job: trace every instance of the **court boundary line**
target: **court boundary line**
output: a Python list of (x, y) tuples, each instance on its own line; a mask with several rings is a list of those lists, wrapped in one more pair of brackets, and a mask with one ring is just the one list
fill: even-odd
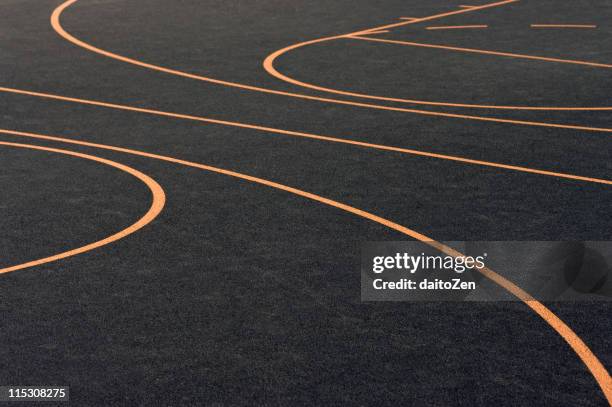
[(347, 36), (346, 38), (369, 41), (401, 45), (419, 47), (448, 50), (460, 52), (473, 53), (524, 59), (536, 60), (548, 62), (570, 64), (589, 66), (612, 69), (612, 64), (597, 63), (585, 61), (553, 58), (524, 54), (509, 53), (500, 51), (487, 50), (470, 48), (458, 47), (439, 44), (434, 44), (414, 42), (399, 40), (395, 40), (384, 38), (357, 36)]
[(4, 92), (72, 103), (113, 109), (117, 110), (135, 112), (182, 120), (186, 120), (217, 125), (241, 128), (257, 131), (328, 142), (348, 145), (384, 151), (400, 153), (412, 156), (431, 158), (467, 164), (547, 176), (569, 180), (590, 182), (608, 185), (612, 184), (612, 180), (553, 171), (536, 169), (523, 166), (512, 165), (443, 154), (366, 142), (345, 138), (333, 137), (304, 132), (281, 129), (233, 121), (229, 121), (171, 112), (92, 100), (68, 97), (52, 94), (0, 87), (0, 92)]
[(533, 28), (587, 28), (592, 29), (597, 28), (597, 25), (585, 24), (531, 24), (530, 27)]
[(429, 26), (424, 28), (427, 30), (441, 30), (460, 29), (485, 29), (490, 27), (487, 25), (462, 25), (460, 26)]

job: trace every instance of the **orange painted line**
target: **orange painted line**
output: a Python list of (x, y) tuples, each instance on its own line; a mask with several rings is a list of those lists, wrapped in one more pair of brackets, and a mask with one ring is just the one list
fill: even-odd
[[(461, 253), (427, 236), (401, 225), (371, 213), (343, 203), (292, 187), (264, 179), (220, 168), (156, 154), (131, 149), (50, 136), (9, 130), (0, 130), (1, 133), (74, 144), (130, 154), (164, 161), (200, 169), (211, 172), (232, 177), (266, 186), (292, 194), (336, 208), (382, 225), (410, 237), (425, 243), (445, 254), (455, 257), (463, 257)], [(488, 268), (484, 268), (479, 270), (484, 276), (502, 287), (522, 301), (555, 330), (579, 357), (599, 384), (608, 400), (612, 400), (612, 381), (606, 369), (597, 357), (577, 334), (566, 324), (544, 305), (536, 300), (532, 296), (509, 280)]]
[[(591, 107), (527, 106), (495, 105), (429, 101), (423, 100), (400, 98), (387, 97), (335, 89), (304, 82), (290, 77), (279, 72), (274, 65), (275, 60), (287, 53), (306, 46), (353, 36), (359, 36), (367, 33), (369, 29), (342, 35), (331, 36), (302, 42), (291, 45), (278, 50), (267, 56), (263, 63), (263, 68), (271, 75), (281, 80), (297, 86), (324, 92), (347, 96), (382, 101), (414, 104), (419, 105), (470, 108), (493, 109), (507, 110), (552, 111), (607, 111), (612, 110), (611, 106)], [(475, 11), (512, 3), (515, 1), (503, 1), (505, 2), (492, 3), (487, 5), (461, 9), (456, 11), (390, 25), (373, 28), (371, 30), (390, 28), (400, 25), (405, 25), (418, 23), (452, 15)]]
[[(60, 20), (61, 15), (65, 9), (78, 0), (68, 0), (56, 8), (51, 15), (51, 24), (53, 28), (61, 37), (74, 44), (89, 51), (123, 62), (169, 74), (229, 87), (307, 100), (383, 110), (433, 116), (513, 124), (530, 125), (548, 127), (547, 123), (524, 121), (518, 121), (471, 115), (462, 115), (440, 112), (432, 112), (424, 110), (410, 109), (335, 99), (281, 91), (221, 80), (158, 66), (116, 54), (96, 47), (78, 39), (63, 29)], [(594, 107), (563, 108), (499, 106), (474, 105), (411, 101), (404, 99), (385, 98), (347, 92), (336, 91), (332, 89), (317, 87), (321, 90), (365, 98), (433, 105), (460, 107), (478, 107), (498, 109), (527, 110), (612, 110), (612, 107)], [(374, 31), (431, 19), (437, 16), (432, 16), (419, 19), (372, 29)], [(272, 65), (276, 53), (269, 56), (264, 63), (264, 68), (270, 72), (277, 72)], [(479, 6), (479, 9), (515, 2), (519, 0), (506, 0), (492, 5)], [(551, 124), (550, 126), (556, 128), (568, 128), (575, 129), (575, 126), (559, 124)], [(345, 38), (344, 34), (336, 37), (329, 37), (325, 39), (310, 41), (314, 43), (337, 38)], [(465, 11), (460, 10), (439, 15), (440, 16), (458, 14)], [(358, 34), (362, 34), (368, 31), (362, 31)], [(289, 78), (285, 77), (289, 81), (293, 81)]]
[(531, 24), (530, 27), (535, 28), (587, 28), (591, 29), (593, 28), (597, 28), (597, 26), (595, 25), (587, 25), (567, 24)]
[(402, 20), (406, 20), (411, 21), (418, 19), (414, 17), (401, 17), (398, 19)]
[(387, 30), (381, 30), (377, 31), (371, 31), (367, 32), (368, 35), (377, 34), (388, 33), (391, 31)]
[(394, 44), (409, 46), (439, 49), (470, 53), (500, 56), (515, 58), (537, 60), (549, 62), (560, 63), (583, 65), (611, 69), (612, 65), (610, 64), (595, 63), (586, 61), (562, 59), (521, 54), (503, 52), (487, 50), (467, 48), (458, 47), (434, 44), (430, 44), (413, 42), (385, 39), (364, 37), (360, 36), (350, 36), (346, 38)]
[(476, 6), (471, 5), (459, 5), (459, 7), (464, 8), (472, 8)]
[[(66, 150), (34, 145), (5, 142), (0, 142), (0, 146), (9, 147), (22, 148), (57, 153), (89, 160), (104, 164), (113, 167), (129, 174), (140, 180), (150, 189), (152, 196), (152, 202), (148, 211), (137, 222), (115, 234), (103, 239), (75, 249), (70, 250), (54, 255), (8, 267), (0, 268), (0, 274), (4, 274), (53, 262), (87, 252), (101, 247), (122, 239), (144, 227), (154, 220), (162, 210), (165, 204), (165, 193), (159, 184), (153, 179), (141, 172), (125, 165), (103, 158), (87, 154)], [(8, 131), (0, 131), (2, 133), (16, 135)]]
[(558, 172), (504, 164), (449, 155), (364, 142), (350, 139), (339, 138), (303, 132), (275, 128), (239, 122), (214, 119), (205, 117), (182, 114), (150, 109), (84, 99), (73, 98), (49, 94), (0, 87), (0, 92), (6, 92), (68, 102), (101, 107), (148, 114), (186, 120), (241, 128), (315, 140), (349, 145), (385, 151), (389, 151), (416, 156), (446, 160), (467, 164), (477, 165), (520, 172), (542, 175), (578, 181), (591, 182), (608, 185), (612, 185), (612, 181), (603, 179), (582, 176)]
[[(194, 120), (227, 125), (233, 125), (237, 127), (248, 127), (264, 129), (271, 132), (284, 132), (282, 130), (252, 125), (248, 125), (237, 122), (225, 121), (202, 117), (162, 111), (104, 102), (86, 99), (74, 98), (51, 94), (4, 87), (0, 87), (0, 92), (12, 93), (72, 102), (133, 111), (183, 119)], [(547, 127), (563, 129), (591, 131), (595, 132), (612, 133), (612, 128), (604, 128), (581, 126), (546, 123), (505, 119), (489, 118), (456, 114), (423, 111), (423, 115), (450, 117), (457, 118), (466, 118), (488, 122), (526, 125), (540, 127)], [(388, 107), (381, 107), (381, 109), (393, 111), (411, 112), (411, 109)], [(351, 102), (347, 105), (368, 106), (367, 104)], [(343, 101), (338, 103), (345, 104)]]
[(463, 25), (461, 26), (429, 26), (424, 29), (429, 30), (439, 30), (458, 29), (481, 29), (488, 28), (488, 25)]
[[(475, 6), (469, 9), (460, 9), (424, 17), (414, 19), (414, 20), (390, 24), (372, 28), (365, 30), (365, 31), (385, 29), (393, 28), (406, 25), (428, 21), (434, 20), (451, 16), (479, 10), (487, 9), (518, 2), (520, 0), (504, 0), (479, 6)], [(347, 35), (359, 35), (363, 33), (363, 31), (356, 31)], [(340, 38), (344, 35), (333, 36), (333, 38)], [(326, 39), (320, 39), (316, 41), (326, 41)]]

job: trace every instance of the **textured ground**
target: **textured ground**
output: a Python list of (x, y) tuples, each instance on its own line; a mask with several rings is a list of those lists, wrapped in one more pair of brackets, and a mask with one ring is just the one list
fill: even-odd
[[(91, 154), (130, 166), (153, 178), (164, 188), (168, 202), (159, 217), (139, 231), (104, 247), (58, 261), (0, 276), (0, 384), (70, 385), (72, 405), (509, 405), (607, 405), (603, 393), (583, 363), (553, 329), (522, 303), (361, 303), (359, 274), (360, 244), (364, 241), (408, 239), (403, 234), (333, 207), (247, 181), (134, 155), (0, 133), (0, 141), (33, 144)], [(227, 126), (0, 91), (0, 127), (136, 149), (211, 165), (288, 185), (366, 210), (439, 240), (612, 240), (611, 186)], [(54, 31), (48, 19), (60, 0), (6, 0), (0, 3), (0, 86), (167, 111), (605, 179), (612, 178), (611, 133), (461, 119), (322, 102), (229, 87), (155, 71), (96, 54), (66, 41)], [(229, 81), (321, 97), (432, 111), (591, 127), (612, 127), (611, 111), (525, 111), (419, 105), (363, 99), (305, 89), (270, 76), (261, 66), (265, 56), (290, 44), (397, 22), (399, 17), (422, 17), (459, 9), (459, 1), (273, 0), (80, 0), (65, 10), (60, 22), (70, 34), (97, 47), (155, 65)], [(441, 50), (344, 38), (295, 50), (277, 59), (276, 68), (288, 76), (327, 87), (387, 97), (459, 103), (549, 106), (610, 106), (610, 69)], [(104, 238), (132, 224), (151, 204), (150, 192), (139, 180), (114, 168), (69, 155), (0, 145), (0, 269), (47, 256)], [(370, 37), (610, 63), (611, 6), (607, 1), (525, 1), (397, 28)], [(585, 342), (606, 367), (612, 366), (610, 306), (604, 303), (548, 304)], [(594, 24), (596, 29), (536, 30), (528, 26), (535, 23)], [(489, 29), (425, 30), (425, 26), (487, 24)]]

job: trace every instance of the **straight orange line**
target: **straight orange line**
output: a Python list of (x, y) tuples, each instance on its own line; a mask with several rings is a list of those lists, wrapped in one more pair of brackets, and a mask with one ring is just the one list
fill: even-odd
[(464, 25), (462, 26), (429, 26), (425, 28), (428, 30), (438, 30), (457, 29), (477, 29), (488, 28), (488, 25)]
[[(44, 151), (68, 155), (101, 163), (113, 167), (129, 174), (135, 177), (144, 183), (150, 189), (152, 196), (152, 202), (148, 211), (137, 222), (115, 234), (106, 238), (78, 248), (47, 257), (8, 267), (0, 268), (0, 274), (4, 274), (53, 262), (63, 259), (81, 254), (112, 243), (134, 233), (154, 220), (161, 212), (165, 204), (165, 194), (161, 186), (154, 180), (145, 174), (128, 166), (103, 158), (92, 155), (66, 150), (26, 144), (22, 144), (6, 142), (0, 142), (0, 146), (4, 146)], [(19, 135), (18, 133), (0, 129), (0, 133)]]
[[(491, 118), (458, 114), (444, 113), (425, 111), (415, 111), (411, 109), (382, 106), (372, 105), (357, 102), (339, 101), (334, 102), (336, 103), (364, 107), (373, 107), (384, 110), (406, 112), (419, 112), (424, 115), (448, 117), (464, 119), (469, 119), (488, 122), (527, 125), (541, 127), (589, 131), (596, 132), (612, 133), (612, 128), (604, 128), (548, 123), (525, 121), (506, 119)], [(218, 122), (218, 124), (231, 123), (240, 124), (237, 122), (233, 122), (221, 121), (213, 119), (207, 119), (199, 117), (166, 112), (127, 106), (90, 100), (67, 97), (45, 93), (17, 89), (4, 87), (0, 87), (0, 92), (4, 92), (34, 96), (81, 103), (103, 106), (148, 113), (203, 121)]]
[(326, 136), (303, 132), (274, 128), (239, 122), (214, 119), (210, 118), (163, 111), (92, 100), (67, 97), (45, 93), (36, 92), (0, 87), (0, 92), (6, 92), (68, 102), (142, 113), (173, 118), (241, 128), (315, 140), (344, 144), (385, 151), (389, 151), (412, 155), (464, 163), (535, 174), (555, 177), (579, 181), (593, 182), (601, 184), (611, 185), (612, 181), (603, 179), (582, 176), (558, 172), (504, 164), (449, 155), (364, 142), (355, 140)]
[(377, 31), (371, 31), (367, 33), (368, 35), (377, 34), (387, 33), (391, 31), (388, 30), (381, 30)]
[(587, 25), (565, 24), (531, 24), (530, 26), (533, 28), (597, 28), (597, 26), (595, 25)]
[[(264, 179), (220, 168), (136, 150), (37, 134), (0, 129), (0, 133), (63, 142), (126, 153), (179, 164), (241, 179), (280, 190), (336, 208), (380, 224), (424, 243), (450, 256), (460, 257), (464, 255), (454, 249), (411, 229), (371, 213), (343, 203), (292, 187)], [(522, 301), (554, 329), (580, 358), (599, 384), (608, 400), (612, 400), (612, 381), (606, 369), (597, 357), (577, 334), (555, 314), (525, 291), (509, 280), (488, 268), (483, 268), (478, 270), (486, 277), (502, 287)]]
[(611, 64), (596, 63), (585, 61), (554, 58), (504, 52), (476, 49), (458, 47), (442, 45), (411, 42), (377, 38), (372, 38), (361, 36), (350, 36), (346, 38), (394, 44), (409, 46), (429, 48), (440, 49), (462, 52), (482, 54), (508, 57), (524, 59), (537, 60), (550, 62), (571, 64), (582, 65), (605, 68), (612, 68)]
[(401, 17), (398, 19), (402, 20), (406, 20), (411, 21), (418, 19), (417, 18), (411, 17)]
[[(468, 9), (460, 9), (429, 16), (414, 19), (414, 20), (390, 24), (355, 32), (348, 34), (349, 35), (360, 35), (367, 31), (374, 30), (386, 29), (417, 23), (433, 20), (469, 12), (491, 8), (518, 2), (520, 0), (505, 0), (491, 3), (480, 6), (475, 6)], [(341, 38), (342, 34), (338, 36), (336, 36), (319, 39), (319, 41), (325, 41), (334, 38)], [(78, 1), (76, 0), (68, 0), (71, 1)]]

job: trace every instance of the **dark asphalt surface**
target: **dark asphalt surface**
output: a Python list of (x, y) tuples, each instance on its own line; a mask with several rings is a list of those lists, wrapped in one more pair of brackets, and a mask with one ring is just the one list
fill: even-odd
[[(194, 169), (125, 154), (0, 134), (0, 140), (50, 146), (98, 155), (134, 167), (160, 182), (168, 197), (163, 213), (143, 230), (103, 248), (43, 266), (0, 276), (0, 385), (69, 385), (72, 406), (241, 405), (595, 406), (608, 404), (594, 379), (566, 343), (547, 324), (522, 303), (361, 303), (359, 267), (361, 241), (405, 240), (406, 236), (348, 213), (277, 190)], [(253, 131), (0, 92), (0, 127), (133, 148), (221, 167), (289, 185), (366, 210), (440, 240), (612, 240), (612, 187)], [(60, 0), (6, 0), (0, 3), (0, 86), (165, 110), (607, 179), (612, 177), (610, 134), (431, 117), (309, 101), (225, 87), (148, 70), (97, 55), (65, 41), (53, 31), (48, 18)], [(158, 65), (240, 83), (344, 99), (290, 85), (268, 75), (260, 65), (266, 55), (289, 44), (395, 22), (399, 16), (425, 16), (452, 10), (463, 1), (335, 0), (332, 4), (302, 0), (178, 0), (80, 0), (62, 15), (63, 26), (76, 37), (107, 50)], [(611, 106), (609, 70), (461, 55), (367, 42), (340, 40), (304, 48), (279, 58), (277, 69), (302, 81), (377, 95), (473, 103)], [(133, 223), (150, 206), (150, 193), (140, 181), (113, 168), (73, 157), (0, 146), (0, 269), (99, 240)], [(431, 25), (490, 24), (488, 33), (429, 32), (405, 27), (379, 37), (610, 62), (611, 5), (605, 1), (542, 1), (530, 1), (434, 21)], [(610, 303), (548, 304), (589, 346), (607, 368), (612, 366)], [(612, 112), (526, 112), (410, 106), (420, 109), (611, 128)], [(598, 24), (598, 31), (558, 34), (531, 32), (527, 25), (541, 22)]]

